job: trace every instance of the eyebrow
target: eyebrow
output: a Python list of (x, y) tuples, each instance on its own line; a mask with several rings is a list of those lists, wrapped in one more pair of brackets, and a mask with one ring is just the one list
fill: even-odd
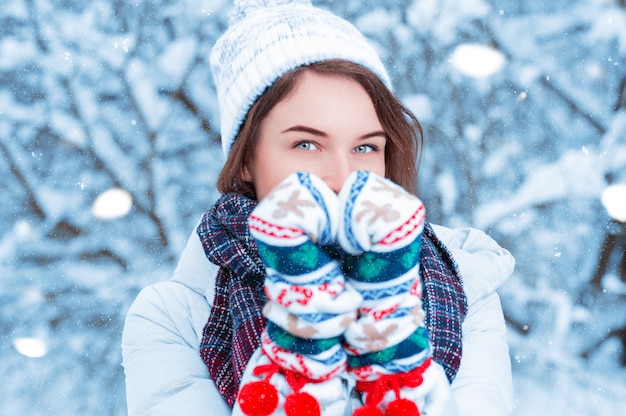
[[(296, 125), (286, 129), (280, 133), (295, 132), (303, 132), (311, 134), (316, 136), (323, 137), (329, 136), (324, 132), (314, 128), (300, 125)], [(368, 133), (359, 137), (359, 139), (366, 139), (379, 136), (387, 137), (387, 135), (384, 131), (380, 130), (381, 131), (376, 131)]]

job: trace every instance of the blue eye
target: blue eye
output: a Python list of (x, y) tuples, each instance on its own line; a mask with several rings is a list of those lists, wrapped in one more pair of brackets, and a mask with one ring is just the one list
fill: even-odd
[(362, 145), (358, 146), (353, 150), (355, 154), (356, 153), (368, 153), (373, 152), (378, 150), (378, 147), (374, 145), (366, 144), (368, 145)]
[(311, 142), (307, 141), (301, 141), (303, 142), (299, 142), (294, 146), (297, 148), (303, 150), (317, 150), (317, 146)]

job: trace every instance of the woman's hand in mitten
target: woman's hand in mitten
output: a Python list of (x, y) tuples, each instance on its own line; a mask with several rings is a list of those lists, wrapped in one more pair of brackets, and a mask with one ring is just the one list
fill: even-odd
[[(365, 298), (359, 309), (359, 319), (349, 327), (345, 335), (352, 352), (358, 356), (396, 346), (408, 338), (416, 339), (415, 330), (423, 325), (422, 290), (419, 268), (421, 248), (421, 237), (424, 225), (425, 213), (424, 205), (419, 199), (391, 181), (369, 172), (355, 171), (348, 177), (339, 195), (340, 209), (344, 217), (339, 226), (338, 241), (348, 255), (344, 260), (343, 268), (347, 281)], [(424, 347), (407, 347), (404, 341), (403, 354), (415, 354)], [(413, 357), (416, 363), (425, 360), (423, 355)], [(394, 354), (388, 354), (390, 359), (401, 358)], [(404, 359), (405, 368), (410, 368)]]
[[(344, 314), (354, 319), (361, 298), (359, 294), (345, 286), (345, 280), (336, 255), (331, 246), (335, 243), (339, 220), (338, 196), (319, 177), (306, 173), (298, 172), (288, 176), (253, 210), (249, 222), (250, 231), (257, 243), (260, 255), (266, 267), (265, 291), (271, 304), (266, 309), (267, 317), (286, 330), (293, 328), (294, 315), (326, 314), (328, 319)], [(304, 338), (324, 338), (340, 335), (344, 328), (338, 328), (333, 335), (332, 326), (314, 334), (310, 334)], [(304, 332), (293, 335), (303, 337)]]
[(347, 326), (355, 320), (358, 306), (362, 300), (358, 292), (346, 287), (343, 273), (334, 248), (339, 216), (337, 196), (321, 179), (309, 174), (297, 172), (289, 176), (255, 207), (249, 219), (249, 227), (266, 269), (265, 290), (269, 301), (263, 311), (269, 321), (262, 335), (262, 350), (250, 363), (249, 377), (243, 380), (237, 400), (238, 406), (246, 416), (287, 415), (340, 415), (348, 404), (346, 392), (339, 377), (346, 370), (346, 355), (341, 344), (341, 337)]
[(394, 251), (406, 246), (419, 239), (423, 230), (425, 215), (425, 209), (423, 203), (416, 197), (400, 186), (387, 179), (370, 172), (362, 171), (354, 171), (347, 179), (339, 194), (339, 203), (343, 218), (339, 224), (338, 241), (343, 249), (349, 254), (356, 255), (371, 251), (379, 253)]
[(358, 319), (350, 325), (344, 334), (347, 346), (349, 371), (357, 378), (357, 389), (363, 393), (364, 407), (357, 409), (353, 416), (376, 415), (384, 408), (386, 416), (414, 416), (435, 414), (450, 387), (443, 370), (431, 358), (432, 351), (424, 323), (420, 269), (421, 239), (425, 218), (425, 208), (420, 200), (389, 180), (368, 172), (356, 171), (349, 176), (339, 195), (340, 209), (344, 216), (338, 230), (338, 242), (348, 255), (344, 261), (344, 272), (348, 281), (364, 298)]
[(303, 172), (297, 172), (288, 176), (282, 181), (264, 198), (260, 201), (253, 211), (250, 220), (250, 226), (254, 237), (264, 241), (268, 240), (276, 246), (282, 246), (287, 242), (293, 246), (292, 240), (299, 241), (307, 238), (320, 246), (328, 246), (335, 241), (339, 220), (338, 197), (326, 184), (323, 180), (311, 174)]

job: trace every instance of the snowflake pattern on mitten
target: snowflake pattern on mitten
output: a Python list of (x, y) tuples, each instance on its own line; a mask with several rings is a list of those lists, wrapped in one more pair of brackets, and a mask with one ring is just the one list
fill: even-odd
[[(428, 332), (424, 324), (425, 315), (422, 306), (422, 288), (419, 267), (422, 234), (425, 218), (425, 208), (420, 200), (389, 180), (365, 171), (356, 171), (349, 176), (339, 195), (342, 218), (338, 233), (338, 242), (348, 255), (344, 261), (343, 269), (348, 281), (363, 297), (358, 319), (349, 326), (344, 334), (348, 355), (348, 370), (357, 378), (357, 387), (365, 396), (362, 414), (372, 414), (379, 409), (386, 409), (387, 414), (419, 415), (419, 409), (425, 408), (426, 396), (430, 391), (436, 391), (437, 401), (446, 403), (439, 392), (450, 388), (444, 373), (436, 370), (440, 366), (431, 359), (432, 353)], [(430, 374), (428, 383), (424, 383), (425, 374)], [(427, 389), (421, 385), (435, 387)]]
[(356, 318), (356, 312), (362, 299), (358, 292), (346, 285), (337, 253), (333, 247), (338, 227), (338, 197), (321, 179), (306, 173), (294, 173), (281, 182), (253, 211), (249, 221), (249, 228), (256, 241), (260, 255), (266, 268), (265, 289), (268, 300), (263, 312), (269, 321), (262, 335), (260, 351), (251, 359), (239, 393), (236, 405), (247, 416), (275, 415), (297, 415), (302, 414), (343, 415), (349, 395), (339, 377), (346, 371), (346, 353), (342, 346), (342, 337), (345, 330)]

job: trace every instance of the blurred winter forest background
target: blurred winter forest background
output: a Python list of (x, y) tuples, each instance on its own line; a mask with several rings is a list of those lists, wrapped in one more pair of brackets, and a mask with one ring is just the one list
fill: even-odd
[[(227, 24), (228, 0), (3, 0), (0, 9), (0, 326), (0, 415), (121, 415), (126, 413), (120, 344), (124, 315), (141, 287), (168, 278), (187, 239), (200, 215), (218, 196), (213, 184), (222, 163), (214, 88), (208, 66), (209, 49)], [(493, 0), (326, 0), (313, 2), (351, 20), (371, 38), (389, 67), (397, 93), (419, 117), (425, 130), (426, 148), (421, 164), (420, 195), (426, 201), (431, 222), (452, 226), (474, 226), (485, 230), (517, 257), (515, 276), (500, 290), (507, 319), (516, 391), (516, 415), (605, 415), (622, 413), (626, 406), (626, 284), (619, 278), (620, 256), (624, 257), (624, 224), (611, 220), (600, 198), (606, 186), (626, 183), (626, 5), (624, 0), (515, 1)], [(618, 200), (616, 210), (626, 207), (625, 199)]]

